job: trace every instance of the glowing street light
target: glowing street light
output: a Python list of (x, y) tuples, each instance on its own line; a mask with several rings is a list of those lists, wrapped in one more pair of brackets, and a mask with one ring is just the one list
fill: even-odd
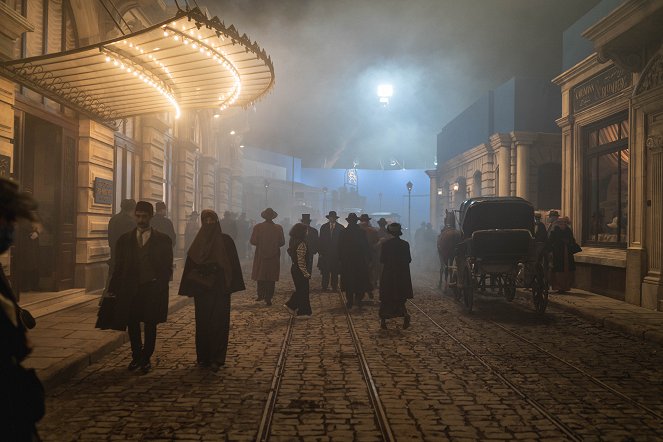
[(379, 101), (382, 105), (386, 107), (389, 103), (389, 99), (393, 96), (393, 86), (389, 84), (380, 84), (377, 89), (377, 93)]
[(413, 184), (410, 180), (406, 183), (406, 187), (408, 191), (408, 237), (410, 237), (411, 233), (411, 192), (413, 188)]

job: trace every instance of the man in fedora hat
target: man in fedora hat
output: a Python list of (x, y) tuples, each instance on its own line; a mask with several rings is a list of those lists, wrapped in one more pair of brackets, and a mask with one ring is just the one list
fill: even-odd
[(275, 282), (279, 280), (280, 266), (280, 249), (285, 243), (283, 228), (272, 221), (279, 215), (271, 208), (267, 208), (260, 215), (265, 221), (254, 226), (250, 240), (250, 244), (256, 247), (253, 263), (252, 274), (252, 279), (257, 281), (257, 296), (256, 301), (264, 300), (267, 306), (271, 306), (275, 288)]
[[(378, 255), (379, 245), (378, 246), (379, 238), (378, 233), (376, 229), (372, 227), (370, 221), (371, 219), (368, 214), (362, 214), (359, 218), (359, 226), (365, 233), (371, 252), (371, 257), (369, 265), (369, 279), (371, 283), (371, 287), (373, 288), (377, 287), (377, 283), (379, 278), (379, 264), (378, 266), (379, 259)], [(371, 289), (368, 293), (370, 299), (373, 299), (373, 293)]]
[(338, 243), (340, 235), (344, 228), (341, 224), (337, 223), (338, 217), (336, 212), (332, 210), (326, 217), (329, 221), (321, 226), (318, 247), (319, 258), (318, 263), (322, 276), (322, 291), (327, 291), (330, 283), (333, 291), (338, 291), (338, 277), (340, 269), (340, 265), (338, 253)]
[(219, 221), (221, 226), (222, 232), (228, 235), (235, 241), (237, 240), (237, 232), (238, 234), (237, 224), (234, 218), (234, 214), (230, 211), (224, 211), (223, 218)]
[(312, 271), (313, 259), (314, 254), (316, 254), (318, 250), (318, 237), (319, 237), (317, 229), (311, 226), (311, 219), (310, 214), (302, 214), (300, 221), (303, 224), (307, 226), (306, 240), (307, 252), (307, 269), (310, 275)]
[[(140, 370), (144, 374), (152, 369), (150, 359), (155, 349), (157, 324), (167, 321), (169, 294), (169, 281), (172, 275), (173, 255), (172, 243), (169, 236), (151, 227), (150, 222), (154, 215), (153, 205), (146, 201), (139, 201), (135, 208), (137, 227), (119, 238), (117, 242), (117, 256), (116, 265), (109, 283), (108, 292), (114, 295), (115, 300), (111, 303), (102, 302), (96, 327), (103, 329), (128, 330), (131, 346), (132, 360), (128, 367), (130, 371)], [(141, 335), (140, 322), (144, 323), (144, 344)], [(105, 310), (112, 309), (112, 314)]]
[(350, 213), (346, 219), (347, 223), (347, 227), (341, 233), (339, 240), (338, 250), (341, 267), (341, 284), (342, 288), (346, 293), (346, 304), (349, 309), (355, 304), (359, 304), (365, 293), (370, 292), (371, 286), (369, 278), (368, 267), (371, 257), (371, 252), (366, 235), (362, 229), (357, 225), (359, 219), (355, 213)]

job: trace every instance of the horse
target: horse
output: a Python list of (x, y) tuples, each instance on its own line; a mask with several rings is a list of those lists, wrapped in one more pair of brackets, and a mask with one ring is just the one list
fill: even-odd
[(437, 241), (437, 246), (440, 263), (438, 289), (441, 289), (443, 280), (444, 280), (445, 284), (444, 292), (448, 289), (449, 269), (453, 262), (456, 247), (461, 240), (461, 235), (460, 231), (456, 229), (456, 221), (454, 212), (445, 209), (445, 217), (444, 226), (439, 235)]

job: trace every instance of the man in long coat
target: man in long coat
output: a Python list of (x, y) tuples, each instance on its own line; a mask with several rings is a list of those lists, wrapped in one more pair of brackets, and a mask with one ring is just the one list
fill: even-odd
[(318, 230), (311, 226), (311, 221), (310, 214), (302, 214), (301, 223), (307, 226), (306, 240), (307, 252), (307, 269), (310, 275), (312, 271), (314, 255), (318, 252), (318, 245), (319, 239)]
[(331, 281), (332, 291), (338, 291), (338, 278), (340, 271), (340, 263), (338, 253), (338, 243), (340, 235), (344, 228), (341, 224), (337, 223), (338, 217), (336, 211), (330, 211), (326, 217), (329, 221), (320, 227), (320, 231), (318, 245), (318, 251), (319, 255), (318, 266), (320, 268), (322, 276), (322, 291), (327, 291)]
[(371, 252), (366, 235), (362, 229), (357, 225), (359, 219), (355, 213), (350, 213), (346, 219), (348, 223), (346, 228), (342, 231), (339, 240), (338, 248), (341, 267), (341, 284), (342, 288), (346, 293), (346, 304), (349, 309), (356, 303), (359, 303), (365, 293), (370, 292), (371, 286), (369, 279), (369, 264), (371, 257)]
[(402, 232), (400, 224), (392, 223), (387, 228), (391, 238), (386, 240), (382, 245), (381, 256), (381, 261), (384, 266), (380, 280), (380, 297), (381, 303), (379, 313), (383, 330), (387, 328), (386, 319), (404, 317), (403, 328), (408, 328), (410, 324), (410, 316), (407, 311), (406, 306), (407, 299), (413, 298), (413, 291), (409, 266), (411, 259), (409, 243), (400, 239)]
[(250, 243), (256, 247), (253, 264), (252, 273), (252, 279), (257, 281), (257, 297), (256, 301), (264, 300), (267, 306), (271, 306), (275, 287), (275, 282), (279, 280), (280, 266), (280, 249), (285, 243), (283, 228), (273, 221), (278, 215), (273, 209), (267, 208), (260, 214), (265, 221), (254, 226), (251, 236)]
[[(371, 251), (371, 259), (369, 265), (369, 278), (372, 288), (377, 287), (379, 276), (379, 267), (378, 263), (379, 259), (379, 238), (377, 229), (373, 228), (370, 223), (371, 219), (368, 214), (362, 214), (359, 219), (360, 221), (360, 228), (364, 231)], [(372, 289), (369, 293), (369, 298), (373, 299)]]
[[(172, 275), (173, 251), (171, 240), (167, 235), (150, 227), (150, 222), (153, 216), (153, 205), (145, 201), (138, 201), (135, 211), (137, 228), (121, 236), (117, 242), (116, 266), (110, 280), (108, 292), (114, 295), (114, 302), (102, 302), (96, 328), (122, 330), (128, 329), (132, 353), (132, 360), (128, 367), (130, 371), (140, 370), (144, 374), (151, 370), (151, 357), (155, 349), (157, 324), (167, 321), (169, 294), (169, 281)], [(145, 340), (142, 342), (140, 322), (144, 323)]]
[(108, 224), (108, 242), (110, 249), (109, 272), (109, 279), (114, 270), (115, 262), (116, 244), (119, 238), (124, 234), (136, 228), (136, 222), (134, 215), (136, 201), (132, 199), (124, 199), (121, 203), (119, 212), (111, 217)]
[(172, 222), (167, 216), (167, 207), (165, 203), (161, 201), (156, 203), (156, 212), (154, 216), (150, 222), (151, 227), (156, 230), (167, 235), (171, 240), (172, 247), (175, 248), (176, 244), (177, 236)]

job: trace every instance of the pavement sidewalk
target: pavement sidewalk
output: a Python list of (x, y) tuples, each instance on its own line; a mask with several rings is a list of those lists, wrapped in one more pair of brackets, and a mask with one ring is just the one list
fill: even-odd
[[(127, 333), (109, 330), (99, 330), (94, 327), (97, 317), (99, 296), (90, 295), (90, 301), (68, 309), (37, 318), (37, 326), (28, 332), (28, 338), (34, 350), (22, 365), (36, 369), (38, 375), (47, 390), (63, 382), (79, 371), (97, 361), (129, 340)], [(173, 280), (170, 285), (169, 314), (192, 302), (189, 298), (177, 295), (184, 261), (176, 260), (176, 267)]]
[(605, 328), (621, 332), (644, 340), (658, 343), (663, 345), (663, 312), (656, 311), (629, 304), (615, 299), (574, 288), (571, 292), (562, 294), (550, 293), (549, 304), (576, 315)]

